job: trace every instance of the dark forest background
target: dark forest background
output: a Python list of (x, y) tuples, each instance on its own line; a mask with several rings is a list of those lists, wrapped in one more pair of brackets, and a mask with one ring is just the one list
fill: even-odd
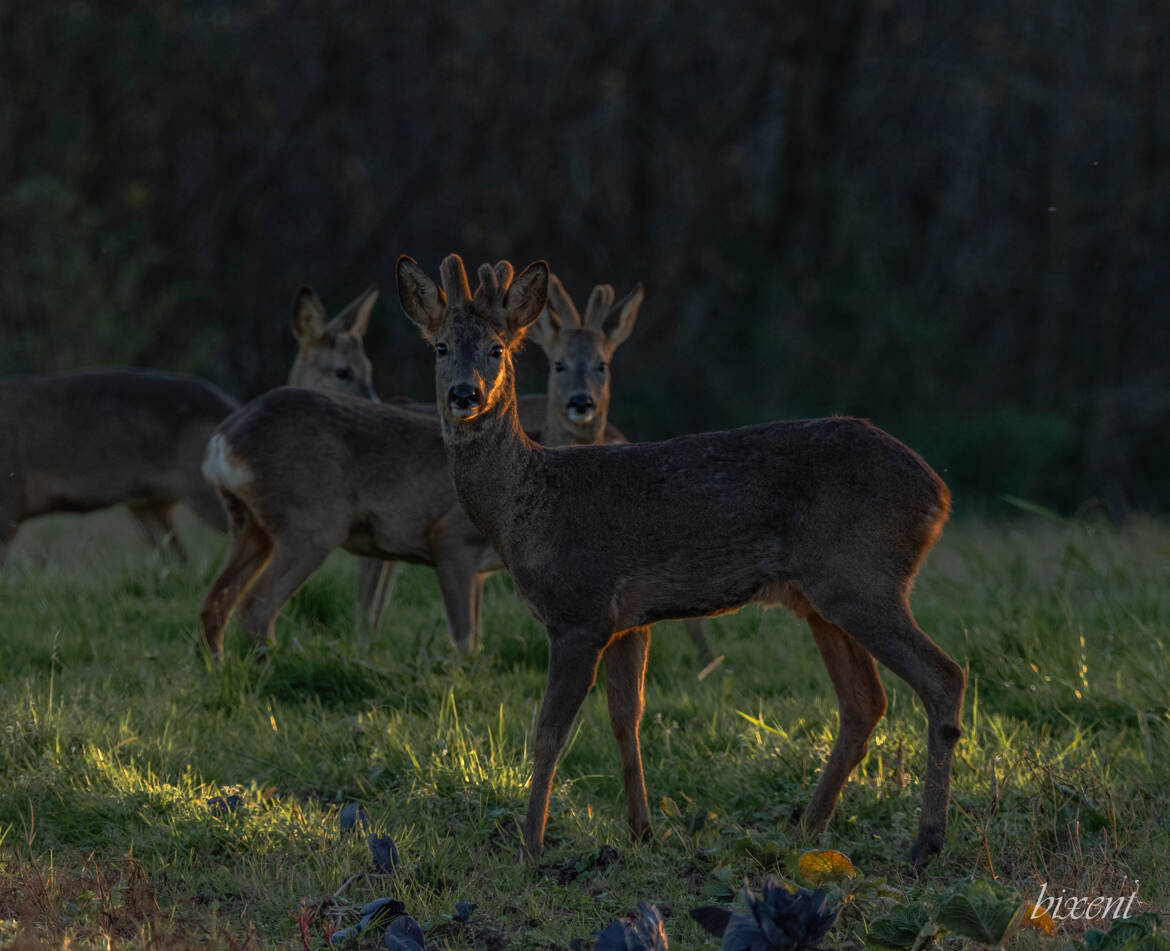
[[(63, 370), (92, 364), (131, 364), (197, 371), (244, 399), (282, 382), (294, 352), (287, 324), (295, 288), (310, 282), (336, 310), (374, 280), (384, 289), (367, 342), (381, 394), (431, 398), (431, 358), (396, 304), (394, 259), (408, 252), (432, 272), (450, 250), (470, 261), (546, 258), (581, 302), (595, 281), (648, 289), (638, 326), (615, 363), (614, 421), (639, 440), (789, 416), (864, 414), (921, 450), (952, 485), (960, 508), (993, 507), (1004, 493), (1069, 512), (1103, 503), (1113, 512), (1170, 509), (1170, 9), (1160, 0), (1024, 3), (1014, 0), (823, 0), (819, 3), (547, 2), (522, 8), (487, 2), (404, 3), (160, 0), (116, 3), (0, 1), (0, 373)], [(524, 359), (529, 390), (543, 385), (542, 360), (535, 348)]]

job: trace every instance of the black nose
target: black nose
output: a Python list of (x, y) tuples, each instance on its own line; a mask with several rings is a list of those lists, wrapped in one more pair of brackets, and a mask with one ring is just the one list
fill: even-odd
[(481, 401), (480, 391), (470, 384), (462, 383), (451, 387), (448, 395), (449, 403), (457, 408), (464, 409), (479, 405)]
[(595, 402), (588, 394), (578, 393), (569, 397), (566, 404), (568, 409), (580, 411), (588, 411), (595, 408)]

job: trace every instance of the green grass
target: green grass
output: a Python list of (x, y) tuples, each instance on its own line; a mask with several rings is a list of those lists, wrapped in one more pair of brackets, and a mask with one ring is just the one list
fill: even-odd
[[(326, 928), (353, 923), (355, 907), (382, 894), (401, 899), (427, 932), (427, 948), (565, 948), (649, 899), (665, 910), (672, 947), (716, 947), (686, 915), (693, 906), (730, 901), (729, 888), (772, 872), (791, 878), (804, 842), (793, 823), (829, 750), (837, 720), (832, 690), (807, 630), (784, 612), (752, 609), (710, 622), (709, 637), (726, 662), (702, 683), (690, 641), (677, 623), (654, 629), (642, 739), (656, 838), (637, 848), (626, 841), (624, 796), (602, 690), (592, 691), (556, 778), (545, 855), (538, 869), (514, 863), (530, 765), (529, 740), (544, 684), (545, 637), (499, 574), (488, 583), (483, 651), (461, 662), (448, 641), (433, 572), (403, 568), (379, 641), (361, 648), (352, 636), (354, 564), (336, 553), (286, 610), (270, 664), (253, 664), (234, 626), (222, 669), (199, 649), (197, 609), (225, 549), (223, 539), (184, 526), (196, 556), (190, 569), (159, 560), (135, 537), (124, 512), (30, 523), (0, 578), (0, 941), (17, 934), (15, 947), (141, 947), (301, 947), (298, 916), (319, 948)], [(1139, 521), (1125, 531), (1021, 515), (1008, 522), (952, 524), (922, 571), (912, 603), (920, 623), (969, 673), (946, 851), (919, 880), (905, 868), (920, 801), (926, 720), (906, 685), (883, 673), (891, 704), (820, 845), (846, 852), (860, 871), (912, 896), (975, 875), (998, 878), (1033, 899), (1041, 885), (1079, 895), (1129, 894), (1140, 879), (1139, 907), (1170, 910), (1170, 528)], [(340, 805), (355, 798), (399, 847), (403, 865), (393, 877), (373, 874), (362, 838), (339, 836)], [(867, 909), (853, 903), (829, 943), (846, 947), (865, 931)], [(216, 817), (205, 800), (232, 792), (244, 798), (242, 810)], [(479, 903), (470, 925), (451, 920), (460, 897)]]

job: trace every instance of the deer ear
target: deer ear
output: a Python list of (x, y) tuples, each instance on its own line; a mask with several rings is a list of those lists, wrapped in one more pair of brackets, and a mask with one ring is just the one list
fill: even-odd
[(428, 340), (437, 329), (445, 314), (446, 296), (410, 256), (403, 255), (398, 260), (396, 270), (397, 282), (400, 302), (406, 315), (422, 332), (424, 337)]
[(359, 338), (364, 337), (373, 307), (380, 292), (375, 284), (368, 288), (328, 323), (327, 329), (339, 333), (348, 333)]
[(576, 327), (582, 327), (582, 319), (574, 303), (556, 274), (550, 272), (548, 292), (549, 298), (549, 307), (555, 310), (561, 319)]
[(539, 318), (548, 300), (549, 270), (547, 263), (542, 260), (530, 264), (513, 281), (504, 298), (504, 306), (508, 333), (512, 340), (519, 340), (528, 326)]
[(628, 295), (608, 310), (601, 322), (600, 329), (610, 346), (615, 348), (627, 339), (633, 327), (644, 296), (643, 286), (640, 282)]
[(311, 287), (303, 286), (298, 292), (294, 302), (292, 324), (292, 333), (301, 345), (311, 344), (326, 333), (327, 313), (321, 300)]
[(530, 327), (527, 336), (544, 350), (546, 354), (551, 356), (551, 351), (561, 330), (562, 322), (553, 308), (550, 300), (538, 319)]

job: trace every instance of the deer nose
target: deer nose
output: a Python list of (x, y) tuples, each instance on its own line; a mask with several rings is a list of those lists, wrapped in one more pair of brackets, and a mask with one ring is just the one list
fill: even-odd
[(461, 383), (451, 387), (448, 395), (449, 403), (453, 406), (460, 409), (467, 409), (480, 404), (481, 400), (481, 394), (478, 388), (466, 383)]
[(566, 405), (569, 410), (581, 412), (587, 412), (595, 408), (595, 401), (587, 394), (581, 393), (571, 395), (568, 399)]

